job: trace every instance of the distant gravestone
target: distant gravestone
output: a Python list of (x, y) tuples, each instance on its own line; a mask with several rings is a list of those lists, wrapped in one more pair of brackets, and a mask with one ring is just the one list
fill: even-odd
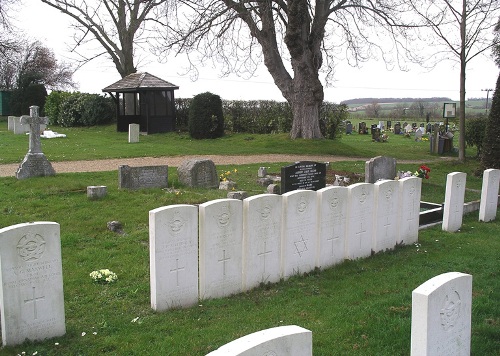
[(150, 269), (151, 301), (151, 306), (156, 312), (173, 308), (193, 306), (198, 303), (198, 207), (190, 205), (172, 205), (155, 209), (149, 212)]
[(105, 197), (107, 194), (107, 186), (87, 186), (87, 197), (92, 200), (96, 200)]
[(242, 215), (243, 205), (242, 201), (233, 199), (218, 199), (199, 205), (199, 289), (200, 299), (225, 297), (242, 291)]
[(32, 341), (61, 336), (66, 333), (65, 320), (60, 233), (60, 225), (53, 222), (35, 222), (15, 225), (0, 229), (0, 259), (1, 287), (0, 299), (2, 340), (4, 347), (23, 343), (26, 339)]
[(299, 326), (292, 325), (277, 327), (256, 332), (242, 337), (227, 344), (222, 346), (218, 349), (209, 353), (206, 356), (276, 356), (312, 356), (312, 332)]
[(399, 227), (399, 221), (398, 217), (400, 209), (399, 198), (399, 182), (394, 180), (385, 180), (374, 183), (374, 234), (373, 249), (375, 253), (382, 251), (390, 250), (394, 249), (397, 242)]
[(15, 122), (16, 118), (15, 116), (8, 116), (8, 131), (14, 131)]
[(29, 149), (18, 169), (16, 172), (16, 179), (23, 179), (42, 176), (52, 176), (56, 174), (52, 166), (41, 150), (40, 131), (40, 126), (47, 123), (48, 119), (45, 117), (39, 117), (38, 112), (38, 106), (30, 106), (30, 116), (23, 115), (20, 119), (20, 121), (25, 127), (29, 127)]
[(346, 124), (346, 134), (352, 134), (353, 128), (352, 122), (351, 124), (350, 122)]
[(411, 348), (411, 356), (449, 355), (458, 356), (470, 356), (472, 288), (472, 275), (455, 272), (451, 272), (439, 275), (427, 281), (414, 290), (412, 294)]
[(365, 122), (360, 122), (358, 129), (358, 133), (361, 134), (365, 134), (369, 133), (367, 131), (367, 127)]
[(318, 196), (319, 232), (318, 255), (318, 266), (322, 268), (326, 268), (342, 262), (345, 258), (345, 238), (347, 213), (348, 191), (347, 187), (342, 187), (336, 186), (334, 187), (328, 187), (321, 189), (317, 192)]
[(393, 180), (396, 176), (396, 159), (394, 158), (383, 156), (378, 156), (371, 159), (365, 163), (365, 183), (374, 183), (381, 179), (386, 179)]
[(387, 124), (387, 129), (391, 129), (392, 127), (392, 121), (388, 120), (386, 124)]
[(498, 196), (500, 180), (500, 169), (488, 169), (484, 171), (483, 178), (479, 214), (479, 220), (486, 222), (490, 221), (495, 220), (497, 211), (498, 201)]
[(442, 230), (450, 232), (456, 232), (461, 228), (463, 217), (464, 200), (466, 181), (466, 173), (458, 172), (448, 173), (446, 183), (445, 200), (443, 212)]
[(243, 289), (248, 290), (258, 286), (261, 283), (275, 283), (279, 281), (281, 277), (281, 228), (282, 206), (282, 196), (271, 194), (262, 194), (248, 198), (243, 201)]
[(287, 166), (281, 168), (281, 189), (282, 193), (300, 189), (303, 190), (318, 190), (326, 186), (326, 163), (321, 163), (309, 161), (301, 161), (291, 165)]
[(128, 138), (128, 142), (131, 143), (135, 143), (139, 142), (140, 125), (138, 124), (129, 124)]
[(218, 177), (215, 165), (212, 160), (204, 159), (190, 159), (183, 162), (177, 169), (179, 181), (183, 184), (190, 187), (213, 188), (219, 188), (219, 177)]
[(396, 123), (394, 127), (394, 133), (397, 134), (401, 134), (401, 127), (400, 123)]
[(120, 189), (134, 189), (157, 188), (164, 188), (168, 187), (168, 165), (155, 166), (133, 167), (127, 165), (123, 165), (119, 166), (118, 173), (119, 177), (118, 185)]
[(309, 190), (300, 190), (286, 193), (282, 195), (283, 199), (282, 242), (282, 265), (283, 277), (287, 278), (293, 275), (302, 274), (312, 271), (316, 267), (317, 259), (318, 233), (317, 217), (318, 213), (317, 198), (317, 193)]
[(399, 212), (399, 223), (400, 221), (398, 237), (399, 236), (398, 244), (410, 245), (418, 241), (419, 220), (421, 192), (422, 179), (417, 177), (411, 176), (413, 177), (407, 177), (399, 180), (400, 187)]
[(415, 136), (415, 141), (421, 141), (422, 139), (423, 133), (419, 128), (417, 131), (416, 129)]
[(366, 183), (357, 183), (347, 187), (348, 189), (348, 208), (347, 217), (348, 215), (346, 234), (346, 257), (352, 260), (371, 256), (373, 231), (373, 215), (374, 193), (374, 185)]

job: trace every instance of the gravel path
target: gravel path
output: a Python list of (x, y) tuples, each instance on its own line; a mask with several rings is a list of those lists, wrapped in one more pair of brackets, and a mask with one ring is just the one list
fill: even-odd
[[(361, 158), (338, 156), (316, 156), (294, 155), (271, 154), (269, 155), (236, 156), (224, 155), (210, 155), (163, 157), (152, 157), (130, 158), (109, 159), (89, 161), (74, 161), (52, 162), (51, 163), (56, 173), (81, 172), (87, 172), (110, 171), (117, 170), (119, 165), (140, 166), (167, 165), (173, 167), (177, 167), (185, 160), (192, 158), (202, 158), (212, 160), (216, 165), (227, 164), (233, 164), (238, 165), (242, 164), (255, 163), (293, 162), (302, 161), (332, 162), (339, 161), (354, 161), (359, 160), (366, 161), (370, 158)], [(18, 168), (20, 163), (0, 165), (0, 177), (5, 177), (14, 176)]]

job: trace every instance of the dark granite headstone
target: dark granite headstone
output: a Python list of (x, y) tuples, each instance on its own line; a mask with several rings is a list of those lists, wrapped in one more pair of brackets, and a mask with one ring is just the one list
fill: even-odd
[(348, 122), (346, 125), (346, 134), (352, 134), (353, 128), (353, 127), (352, 123)]
[(287, 166), (281, 168), (281, 183), (282, 193), (300, 189), (318, 190), (326, 186), (326, 163), (321, 163), (309, 161), (301, 161), (291, 165)]
[(400, 123), (396, 123), (394, 127), (394, 133), (397, 134), (401, 134), (401, 127)]
[(364, 122), (360, 122), (358, 132), (360, 134), (367, 134), (367, 130), (366, 123)]
[(130, 167), (127, 165), (123, 165), (119, 167), (119, 188), (132, 189), (155, 188), (164, 188), (168, 187), (168, 165), (156, 166), (134, 167)]

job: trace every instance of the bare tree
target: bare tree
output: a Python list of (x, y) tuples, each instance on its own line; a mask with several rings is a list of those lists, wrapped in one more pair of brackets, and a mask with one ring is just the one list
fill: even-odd
[(367, 105), (365, 109), (365, 113), (368, 119), (369, 118), (378, 118), (380, 113), (381, 107), (379, 103), (375, 101), (371, 102), (373, 103)]
[[(257, 1), (215, 0), (179, 0), (175, 12), (171, 11), (166, 19), (167, 29), (164, 33), (165, 41), (158, 49), (165, 57), (171, 52), (188, 54), (189, 69), (196, 70), (197, 62), (205, 63), (209, 57), (223, 67), (223, 74), (252, 75), (262, 60), (283, 96), (291, 106), (293, 115), (292, 138), (322, 138), (319, 123), (319, 108), (325, 96), (320, 74), (325, 76), (327, 85), (332, 80), (337, 59), (347, 59), (351, 65), (357, 65), (374, 57), (383, 58), (389, 67), (399, 64), (403, 56), (415, 54), (406, 50), (402, 38), (407, 35), (411, 22), (403, 23), (407, 8), (404, 0), (361, 1), (357, 0), (261, 0)], [(385, 47), (389, 38), (393, 40), (389, 47)]]
[(81, 55), (83, 64), (102, 55), (110, 56), (119, 74), (124, 77), (137, 71), (135, 60), (135, 55), (134, 47), (142, 45), (152, 34), (146, 35), (146, 22), (156, 21), (156, 16), (150, 17), (151, 11), (168, 1), (166, 0), (40, 0), (44, 3), (56, 9), (69, 16), (74, 20), (76, 32), (74, 36), (75, 44), (75, 49), (87, 43), (97, 41), (101, 49), (96, 53), (94, 49), (91, 51), (92, 57)]
[(433, 32), (436, 43), (428, 42), (440, 48), (433, 56), (433, 60), (451, 59), (458, 62), (460, 66), (460, 78), (459, 139), (459, 160), (465, 162), (465, 117), (466, 79), (466, 66), (473, 59), (480, 55), (485, 54), (499, 44), (498, 36), (492, 40), (494, 27), (497, 23), (500, 12), (500, 2), (496, 0), (410, 0), (415, 12)]
[(10, 19), (10, 15), (14, 6), (18, 4), (20, 0), (0, 0), (0, 27), (3, 29), (0, 33), (0, 57), (4, 56), (7, 52), (14, 49), (18, 49), (18, 41), (16, 41), (16, 37), (14, 36), (13, 31), (12, 25)]

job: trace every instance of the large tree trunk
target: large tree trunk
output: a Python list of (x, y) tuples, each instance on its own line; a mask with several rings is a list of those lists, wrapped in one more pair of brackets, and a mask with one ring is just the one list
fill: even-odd
[(465, 101), (466, 91), (465, 87), (466, 79), (466, 24), (467, 15), (466, 0), (463, 0), (462, 5), (462, 10), (461, 29), (460, 27), (461, 35), (461, 42), (460, 65), (460, 97), (459, 120), (459, 129), (460, 133), (459, 138), (459, 156), (458, 158), (460, 162), (465, 162), (466, 159), (465, 154)]

